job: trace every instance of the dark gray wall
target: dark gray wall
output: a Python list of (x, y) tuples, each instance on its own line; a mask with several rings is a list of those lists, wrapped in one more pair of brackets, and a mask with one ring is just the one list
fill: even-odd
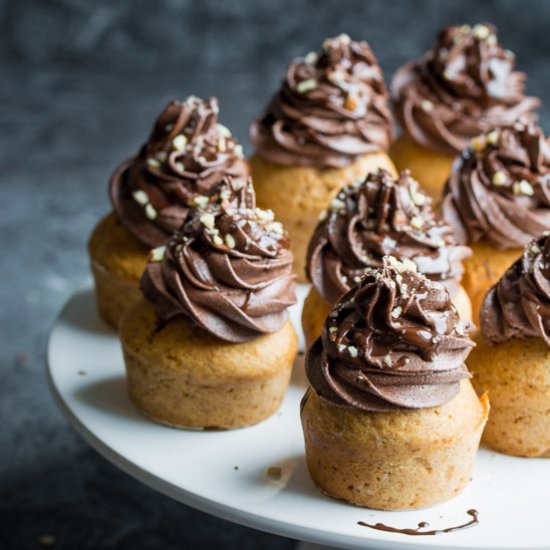
[[(2, 272), (0, 322), (3, 337), (0, 370), (0, 548), (36, 548), (39, 535), (50, 532), (57, 538), (56, 548), (205, 549), (224, 544), (228, 548), (291, 548), (293, 543), (237, 527), (178, 505), (129, 479), (91, 451), (69, 427), (49, 397), (44, 376), (45, 335), (53, 317), (70, 293), (88, 280), (85, 240), (97, 219), (108, 210), (106, 180), (115, 165), (138, 147), (164, 103), (174, 97), (215, 94), (220, 97), (223, 120), (247, 146), (247, 126), (275, 88), (290, 58), (319, 47), (324, 37), (342, 32), (370, 41), (388, 77), (400, 64), (421, 54), (433, 41), (436, 30), (446, 23), (490, 21), (499, 26), (501, 42), (516, 52), (519, 66), (529, 74), (528, 90), (550, 104), (550, 65), (546, 59), (550, 44), (550, 1), (465, 1), (319, 1), (148, 1), (0, 0), (0, 183)], [(550, 112), (544, 107), (541, 114), (542, 125), (548, 127)]]

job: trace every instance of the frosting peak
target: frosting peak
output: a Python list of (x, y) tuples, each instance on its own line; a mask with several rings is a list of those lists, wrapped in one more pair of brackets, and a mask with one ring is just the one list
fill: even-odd
[(485, 298), (480, 313), (481, 330), (486, 339), (495, 344), (514, 338), (541, 338), (550, 347), (550, 239), (547, 231), (544, 236), (530, 242), (525, 248), (522, 256), (506, 271), (497, 284), (490, 289)]
[(511, 124), (522, 116), (527, 120), (534, 121), (537, 117), (532, 111), (541, 104), (537, 98), (524, 96), (525, 74), (514, 70), (515, 55), (498, 44), (495, 26), (488, 24), (479, 24), (472, 27), (467, 25), (446, 27), (439, 33), (438, 42), (422, 59), (407, 64), (397, 71), (391, 85), (391, 92), (396, 114), (400, 124), (416, 142), (428, 148), (452, 154), (460, 152), (474, 136), (488, 131), (494, 127)]
[(384, 82), (381, 68), (367, 43), (352, 41), (347, 34), (325, 40), (321, 54), (311, 52), (304, 58), (299, 58), (291, 63), (280, 90), (273, 98), (263, 114), (251, 125), (251, 140), (260, 156), (274, 163), (293, 166), (340, 167), (352, 163), (357, 156), (381, 150), (386, 151), (391, 140), (391, 128), (392, 120), (388, 105), (388, 95)]
[(241, 147), (233, 137), (227, 128), (218, 123), (218, 103), (216, 98), (203, 100), (191, 95), (185, 102), (173, 101), (168, 104), (157, 120), (147, 142), (142, 147), (138, 154), (121, 165), (113, 173), (110, 184), (110, 197), (116, 214), (123, 223), (140, 241), (149, 246), (158, 246), (164, 243), (172, 233), (178, 229), (188, 216), (190, 206), (217, 199), (220, 182), (227, 176), (234, 179), (230, 188), (237, 190), (247, 185), (248, 168)]
[(400, 259), (409, 258), (415, 263), (420, 271), (430, 279), (443, 282), (449, 289), (452, 295), (456, 292), (463, 271), (462, 260), (471, 254), (469, 248), (458, 245), (451, 227), (440, 219), (433, 211), (431, 199), (406, 170), (396, 180), (385, 170), (369, 173), (366, 178), (343, 188), (324, 213), (310, 242), (308, 250), (307, 274), (317, 292), (331, 305), (335, 304), (338, 298), (359, 281), (367, 269), (382, 266), (382, 257), (388, 254)]
[(391, 257), (385, 257), (381, 268), (368, 270), (358, 286), (341, 298), (325, 322), (322, 335), (312, 347), (306, 358), (306, 374), (313, 388), (319, 395), (337, 405), (369, 411), (380, 411), (414, 409), (438, 406), (450, 400), (458, 393), (460, 380), (470, 376), (463, 362), (474, 344), (466, 334), (471, 327), (468, 323), (461, 321), (444, 286), (421, 275), (410, 260), (399, 261)]
[(261, 334), (277, 332), (288, 319), (287, 307), (296, 302), (292, 269), (293, 257), (288, 248), (288, 239), (281, 224), (275, 221), (272, 211), (253, 208), (239, 208), (222, 203), (194, 209), (188, 221), (167, 245), (153, 250), (141, 283), (144, 296), (153, 303), (160, 318), (166, 320), (182, 314), (191, 322), (224, 340), (232, 342), (242, 342), (250, 340)]
[(462, 243), (474, 243), (484, 238), (500, 249), (521, 248), (550, 227), (550, 146), (541, 129), (534, 125), (517, 122), (513, 125), (500, 128), (475, 138), (456, 161), (446, 186), (443, 207), (444, 218), (454, 227), (458, 240)]

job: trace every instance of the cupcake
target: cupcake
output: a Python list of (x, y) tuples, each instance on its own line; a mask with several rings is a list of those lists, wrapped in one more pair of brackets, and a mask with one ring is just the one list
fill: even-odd
[(384, 255), (391, 255), (400, 260), (407, 258), (413, 261), (420, 272), (432, 280), (441, 282), (446, 286), (461, 317), (467, 320), (471, 319), (471, 307), (469, 299), (460, 282), (463, 270), (461, 261), (470, 255), (470, 249), (457, 243), (451, 228), (434, 213), (430, 198), (406, 170), (396, 179), (382, 169), (376, 172), (372, 172), (364, 179), (342, 189), (323, 214), (309, 245), (307, 265), (307, 275), (313, 286), (305, 301), (302, 316), (305, 339), (310, 344), (320, 336), (325, 318), (341, 296), (360, 281), (365, 272), (381, 267)]
[(498, 126), (513, 124), (520, 117), (532, 122), (536, 118), (533, 111), (540, 103), (538, 99), (524, 96), (525, 74), (515, 71), (515, 55), (498, 44), (495, 27), (488, 24), (479, 24), (472, 27), (467, 25), (446, 27), (440, 32), (438, 42), (424, 57), (399, 69), (392, 80), (391, 93), (395, 114), (403, 132), (391, 147), (390, 154), (398, 169), (409, 168), (413, 176), (423, 183), (427, 191), (434, 199), (439, 200), (445, 182), (450, 172), (454, 156), (468, 146), (471, 139)]
[(96, 289), (96, 297), (100, 315), (107, 323), (116, 328), (122, 312), (140, 298), (139, 281), (145, 267), (149, 250), (164, 244), (185, 220), (191, 205), (203, 205), (219, 199), (220, 182), (225, 181), (225, 193), (236, 193), (246, 186), (248, 171), (247, 163), (242, 157), (242, 149), (224, 126), (217, 123), (218, 105), (216, 98), (204, 100), (191, 96), (185, 102), (171, 101), (160, 115), (147, 142), (136, 156), (121, 164), (112, 175), (110, 185), (110, 197), (114, 211), (104, 218), (94, 230), (89, 242), (89, 250)]
[(305, 282), (305, 264), (307, 245), (316, 225), (319, 212), (325, 208), (341, 187), (379, 167), (394, 172), (394, 166), (386, 153), (391, 139), (392, 120), (388, 105), (388, 96), (381, 69), (367, 42), (353, 42), (346, 34), (324, 41), (323, 50), (319, 55), (313, 52), (291, 63), (280, 90), (271, 101), (264, 113), (251, 125), (251, 139), (256, 151), (250, 162), (259, 206), (272, 208), (288, 230), (291, 238), (291, 247), (295, 257), (295, 269), (300, 281)]
[(474, 343), (467, 336), (469, 323), (460, 320), (444, 285), (426, 278), (418, 272), (414, 263), (407, 259), (401, 262), (390, 256), (385, 258), (381, 268), (373, 269), (363, 277), (359, 285), (342, 297), (326, 320), (322, 335), (310, 349), (306, 358), (306, 371), (310, 386), (302, 401), (301, 416), (305, 442), (307, 466), (314, 482), (328, 495), (360, 506), (388, 510), (421, 508), (449, 499), (461, 492), (469, 482), (482, 431), (488, 414), (487, 398), (478, 399), (471, 385), (464, 361)]
[(544, 237), (534, 240), (526, 246), (521, 258), (511, 265), (496, 285), (491, 288), (484, 299), (480, 319), (481, 330), (477, 337), (477, 346), (469, 357), (468, 364), (474, 376), (473, 383), (479, 392), (489, 391), (492, 407), (483, 440), (496, 450), (507, 454), (530, 457), (543, 456), (550, 457), (550, 239), (547, 232)]
[(472, 301), (475, 320), (484, 296), (488, 289), (495, 284), (511, 263), (520, 255), (523, 247), (532, 239), (540, 235), (550, 227), (550, 146), (541, 129), (532, 124), (518, 122), (513, 125), (501, 128), (477, 137), (456, 161), (445, 189), (442, 208), (444, 218), (454, 228), (458, 241), (472, 247), (473, 255), (464, 262), (463, 284)]
[(175, 427), (202, 428), (237, 428), (258, 423), (274, 413), (284, 397), (297, 349), (297, 337), (288, 317), (287, 308), (296, 301), (292, 257), (282, 225), (274, 220), (272, 212), (253, 208), (242, 208), (214, 204), (192, 210), (188, 221), (167, 245), (153, 250), (141, 283), (144, 296), (125, 313), (120, 324), (120, 335), (126, 368), (129, 396), (139, 410), (152, 420)]

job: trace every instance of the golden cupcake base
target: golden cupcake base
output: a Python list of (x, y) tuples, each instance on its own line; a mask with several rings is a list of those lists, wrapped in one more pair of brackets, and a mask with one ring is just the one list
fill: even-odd
[(439, 407), (411, 411), (374, 413), (336, 406), (319, 396), (310, 387), (303, 401), (301, 416), (305, 440), (307, 466), (312, 479), (329, 496), (360, 506), (384, 510), (414, 509), (426, 507), (449, 499), (459, 494), (469, 484), (481, 434), (487, 418), (489, 406), (486, 396), (479, 399), (468, 380), (463, 380), (459, 394), (453, 400)]
[(467, 364), (474, 376), (473, 383), (478, 393), (488, 392), (491, 402), (491, 410), (488, 422), (483, 435), (483, 441), (496, 450), (506, 454), (529, 457), (550, 457), (550, 350), (543, 340), (538, 338), (522, 339), (514, 339), (492, 346), (479, 333), (476, 341), (477, 345), (470, 354)]
[(113, 213), (111, 213), (101, 220), (92, 233), (88, 244), (92, 273), (94, 278), (96, 301), (99, 313), (103, 320), (112, 327), (116, 329), (123, 313), (141, 298), (139, 287), (141, 276), (146, 266), (149, 249), (137, 240), (122, 224)]
[(467, 245), (472, 249), (473, 255), (463, 260), (464, 272), (461, 283), (471, 299), (473, 320), (475, 324), (479, 324), (479, 314), (485, 296), (487, 292), (501, 277), (505, 272), (521, 255), (523, 251), (522, 249), (500, 250), (485, 240), (480, 242)]
[(252, 177), (259, 207), (274, 210), (277, 220), (281, 222), (290, 235), (290, 247), (294, 255), (294, 266), (299, 282), (306, 283), (305, 269), (308, 244), (319, 221), (319, 213), (326, 208), (342, 187), (366, 176), (369, 172), (384, 168), (393, 175), (397, 175), (394, 164), (386, 153), (374, 153), (358, 157), (355, 162), (345, 167), (320, 169), (311, 167), (289, 167), (275, 164), (255, 155), (250, 159)]
[(249, 342), (236, 344), (225, 342), (188, 322), (182, 317), (175, 318), (165, 324), (160, 322), (151, 304), (142, 299), (125, 313), (120, 325), (120, 335), (126, 368), (129, 397), (138, 409), (151, 419), (170, 426), (184, 428), (207, 428), (230, 429), (253, 425), (271, 416), (280, 406), (288, 386), (297, 349), (297, 337), (291, 323), (287, 322), (278, 332), (260, 336)]
[(428, 149), (418, 144), (407, 134), (402, 134), (391, 144), (389, 153), (391, 158), (399, 171), (409, 169), (413, 178), (417, 180), (425, 191), (434, 199), (434, 207), (438, 208), (441, 202), (444, 186), (451, 172), (452, 165), (455, 158), (454, 155), (442, 153)]

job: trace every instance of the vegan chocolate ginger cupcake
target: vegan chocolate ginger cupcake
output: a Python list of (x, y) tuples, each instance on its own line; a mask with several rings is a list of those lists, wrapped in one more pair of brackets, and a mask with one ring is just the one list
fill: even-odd
[(406, 170), (396, 179), (383, 169), (376, 172), (372, 172), (364, 179), (342, 189), (323, 215), (309, 245), (308, 253), (307, 272), (312, 288), (304, 303), (302, 319), (306, 341), (310, 344), (320, 336), (325, 319), (340, 297), (361, 280), (365, 273), (382, 266), (383, 255), (391, 255), (400, 260), (407, 258), (415, 263), (419, 271), (432, 280), (442, 282), (447, 288), (462, 319), (471, 320), (471, 303), (460, 283), (463, 270), (462, 261), (471, 254), (470, 249), (457, 243), (452, 228), (433, 212), (431, 199)]
[(259, 206), (272, 208), (289, 232), (295, 260), (295, 270), (300, 281), (305, 282), (305, 266), (307, 246), (316, 225), (319, 212), (325, 208), (341, 187), (379, 167), (394, 173), (395, 169), (387, 154), (392, 132), (392, 120), (382, 71), (367, 42), (353, 42), (346, 34), (324, 41), (322, 53), (313, 53), (291, 62), (281, 88), (271, 101), (264, 112), (251, 126), (251, 140), (257, 152), (251, 159), (251, 168)]
[(483, 298), (490, 287), (496, 283), (509, 266), (521, 253), (523, 248), (530, 240), (539, 236), (550, 227), (550, 145), (541, 129), (534, 125), (517, 122), (513, 125), (501, 128), (477, 137), (458, 159), (446, 186), (442, 208), (444, 218), (454, 228), (458, 241), (471, 247), (473, 255), (464, 261), (463, 284), (472, 301), (475, 321)]
[(471, 385), (464, 361), (474, 343), (466, 336), (470, 324), (460, 319), (444, 286), (421, 275), (412, 261), (385, 257), (382, 268), (374, 269), (362, 278), (361, 283), (341, 298), (325, 322), (323, 333), (306, 356), (306, 373), (311, 385), (303, 399), (301, 411), (308, 469), (315, 483), (328, 495), (357, 505), (386, 510), (421, 508), (449, 499), (460, 493), (469, 482), (482, 431), (488, 414), (487, 398), (478, 399)]
[(398, 169), (409, 168), (413, 176), (424, 184), (427, 192), (438, 202), (444, 185), (450, 172), (454, 156), (468, 146), (471, 139), (496, 127), (513, 124), (520, 117), (532, 122), (536, 118), (533, 112), (541, 103), (537, 98), (524, 96), (525, 74), (515, 71), (515, 57), (512, 52), (503, 48), (497, 41), (496, 28), (488, 24), (479, 24), (472, 27), (467, 25), (446, 27), (439, 34), (438, 43), (419, 60), (407, 64), (397, 71), (392, 81), (391, 92), (395, 115), (402, 129), (402, 135), (391, 145), (390, 154)]
[(110, 185), (110, 197), (114, 211), (104, 218), (94, 230), (89, 243), (92, 271), (95, 279), (97, 304), (101, 316), (107, 323), (116, 328), (122, 312), (140, 298), (139, 281), (145, 267), (149, 250), (164, 244), (184, 221), (192, 205), (206, 205), (210, 201), (218, 201), (221, 181), (225, 183), (226, 200), (246, 186), (248, 172), (247, 163), (242, 157), (242, 150), (227, 128), (217, 123), (218, 105), (216, 98), (204, 100), (191, 96), (185, 102), (171, 101), (160, 115), (149, 138), (137, 155), (121, 164), (112, 175)]
[(550, 457), (550, 238), (546, 235), (527, 244), (521, 258), (513, 263), (496, 285), (491, 288), (485, 298), (481, 312), (481, 331), (476, 337), (477, 345), (467, 361), (474, 375), (473, 384), (479, 392), (488, 391), (492, 406), (483, 440), (496, 450), (507, 454), (531, 457), (541, 456)]
[(250, 208), (239, 208), (211, 205), (204, 210), (194, 209), (188, 222), (165, 246), (154, 250), (142, 279), (142, 288), (145, 298), (130, 308), (120, 322), (120, 337), (123, 349), (130, 398), (144, 414), (155, 421), (176, 427), (203, 428), (237, 428), (258, 423), (275, 412), (284, 397), (297, 349), (297, 337), (288, 317), (287, 308), (296, 301), (292, 256), (281, 224), (273, 220), (273, 212)]

